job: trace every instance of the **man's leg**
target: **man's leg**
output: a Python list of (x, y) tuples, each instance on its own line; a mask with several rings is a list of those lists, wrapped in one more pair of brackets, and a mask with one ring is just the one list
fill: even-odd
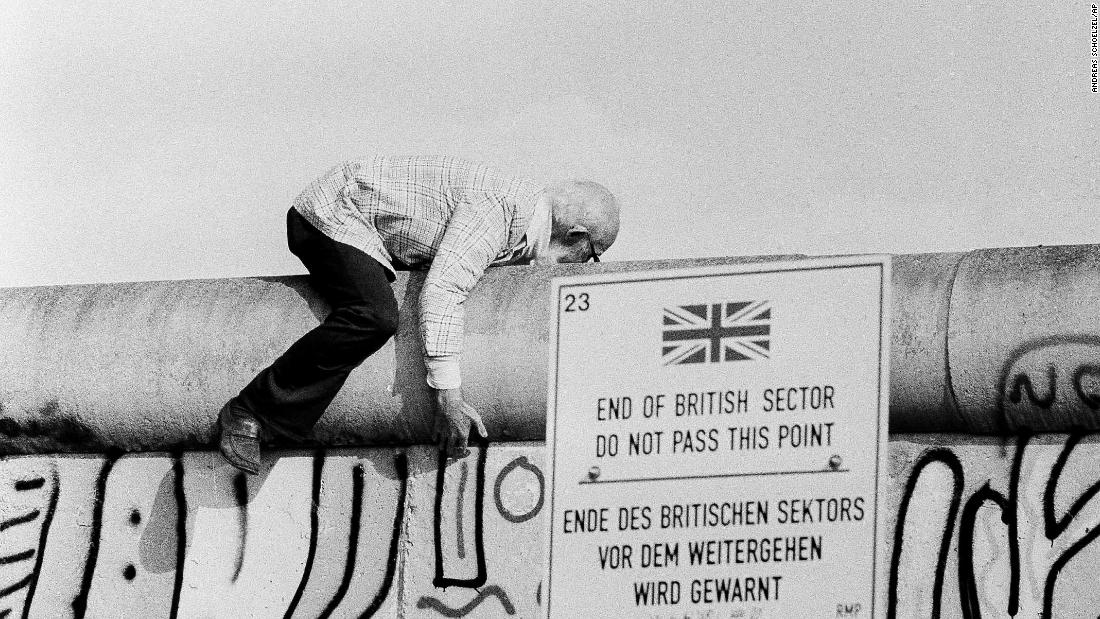
[(397, 330), (398, 312), (387, 271), (375, 260), (356, 248), (328, 239), (292, 208), (288, 215), (288, 239), (291, 249), (302, 261), (310, 272), (312, 285), (331, 306), (331, 311), (321, 324), (304, 335), (270, 366), (259, 373), (231, 403), (233, 408), (245, 410), (274, 431), (294, 437), (305, 437), (334, 398), (352, 370), (386, 343)]

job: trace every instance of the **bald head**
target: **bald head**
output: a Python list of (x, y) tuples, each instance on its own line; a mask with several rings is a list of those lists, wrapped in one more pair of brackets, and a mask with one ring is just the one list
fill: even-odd
[(576, 180), (557, 184), (547, 189), (547, 196), (551, 204), (552, 227), (550, 245), (550, 259), (554, 262), (585, 262), (594, 254), (602, 254), (616, 239), (619, 228), (619, 205), (613, 194), (603, 186), (593, 181)]

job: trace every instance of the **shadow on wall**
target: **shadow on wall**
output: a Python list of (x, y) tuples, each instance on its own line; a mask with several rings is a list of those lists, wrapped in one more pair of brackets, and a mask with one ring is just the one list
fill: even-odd
[[(71, 449), (71, 445), (81, 445), (89, 452), (107, 453), (120, 451), (100, 439), (93, 428), (81, 422), (74, 417), (63, 412), (59, 401), (55, 399), (49, 401), (25, 422), (21, 423), (5, 415), (4, 406), (0, 402), (0, 453), (55, 453)], [(12, 447), (17, 444), (18, 448)]]

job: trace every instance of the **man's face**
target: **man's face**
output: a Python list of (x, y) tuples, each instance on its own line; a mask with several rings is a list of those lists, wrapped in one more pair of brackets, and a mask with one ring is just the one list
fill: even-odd
[(557, 263), (582, 263), (590, 260), (599, 261), (598, 255), (603, 252), (603, 248), (599, 247), (586, 227), (577, 225), (562, 232), (555, 231), (551, 236), (545, 257), (540, 257), (540, 262)]

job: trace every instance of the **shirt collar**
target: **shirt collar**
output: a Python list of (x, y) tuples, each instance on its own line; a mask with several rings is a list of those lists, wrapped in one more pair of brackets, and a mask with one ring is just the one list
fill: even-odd
[(544, 255), (548, 246), (551, 232), (550, 201), (545, 191), (538, 199), (531, 221), (525, 234), (528, 248), (524, 253), (524, 259), (532, 261), (540, 255)]
[(491, 266), (499, 266), (531, 263), (540, 255), (545, 255), (549, 243), (551, 232), (551, 215), (550, 200), (544, 191), (538, 197), (530, 221), (523, 237), (519, 243), (507, 253), (491, 263)]

